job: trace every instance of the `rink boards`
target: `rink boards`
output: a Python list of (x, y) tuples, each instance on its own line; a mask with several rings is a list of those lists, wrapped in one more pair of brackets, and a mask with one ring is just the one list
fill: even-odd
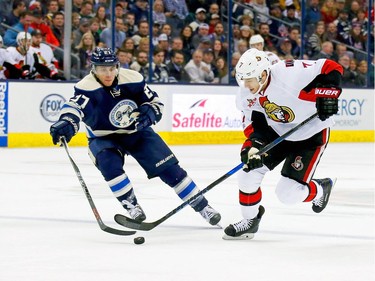
[[(233, 86), (177, 85), (150, 85), (160, 96), (165, 105), (164, 115), (161, 122), (154, 127), (168, 144), (231, 144), (240, 143), (244, 140), (239, 112), (235, 106), (235, 94), (238, 88)], [(58, 118), (62, 104), (74, 93), (74, 83), (56, 82), (12, 82), (6, 81), (0, 83), (0, 147), (32, 147), (53, 146), (49, 134), (49, 128)], [(336, 123), (331, 132), (331, 142), (374, 142), (374, 90), (360, 89), (344, 89), (339, 101), (339, 112), (335, 117)], [(83, 128), (80, 132), (72, 141), (70, 145), (84, 146), (87, 142)]]

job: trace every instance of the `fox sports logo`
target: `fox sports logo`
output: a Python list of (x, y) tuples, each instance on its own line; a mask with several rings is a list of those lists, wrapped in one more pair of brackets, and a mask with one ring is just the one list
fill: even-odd
[(130, 100), (123, 100), (118, 103), (115, 106), (111, 111), (109, 116), (109, 120), (113, 126), (117, 127), (118, 128), (125, 128), (129, 126), (135, 121), (130, 119), (130, 114), (137, 106), (135, 102)]
[(66, 100), (63, 96), (54, 93), (47, 96), (43, 99), (40, 105), (40, 112), (43, 118), (49, 122), (53, 123), (54, 122), (58, 121), (61, 109)]

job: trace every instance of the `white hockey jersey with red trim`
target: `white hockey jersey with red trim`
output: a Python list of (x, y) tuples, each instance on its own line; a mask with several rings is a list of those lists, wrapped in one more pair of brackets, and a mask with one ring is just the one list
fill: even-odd
[[(321, 59), (316, 61), (300, 60), (282, 61), (271, 66), (269, 82), (265, 90), (255, 95), (247, 89), (243, 87), (239, 88), (236, 98), (236, 105), (243, 115), (243, 126), (246, 137), (252, 129), (251, 121), (252, 111), (258, 111), (263, 113), (266, 117), (267, 123), (280, 135), (285, 133), (315, 113), (316, 113), (314, 88), (307, 94), (303, 89), (320, 74), (326, 74), (336, 69), (340, 71), (338, 63), (325, 59)], [(306, 139), (326, 128), (333, 126), (334, 122), (332, 117), (322, 121), (317, 118), (313, 120), (302, 128), (291, 135), (286, 139), (292, 141), (298, 141)]]

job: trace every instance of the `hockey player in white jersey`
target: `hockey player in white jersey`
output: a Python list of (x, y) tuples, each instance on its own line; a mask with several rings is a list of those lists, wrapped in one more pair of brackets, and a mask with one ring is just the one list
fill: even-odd
[(37, 55), (31, 47), (31, 34), (27, 32), (19, 32), (16, 38), (17, 43), (17, 47), (12, 46), (7, 48), (8, 58), (8, 65), (5, 67), (9, 70), (15, 70), (10, 68), (9, 64), (13, 65), (18, 71), (5, 71), (5, 73), (9, 79), (34, 79), (38, 73), (41, 77), (56, 80), (64, 80), (64, 78), (58, 74), (58, 72), (50, 69), (46, 66), (40, 63)]
[(264, 48), (264, 41), (263, 37), (259, 34), (255, 34), (257, 35), (252, 35), (249, 41), (249, 44), (250, 48), (255, 48), (259, 50), (260, 51), (264, 51), (267, 56), (268, 57), (271, 64), (272, 65), (277, 63), (281, 60), (280, 59), (275, 53), (269, 51), (265, 51)]
[[(331, 117), (338, 112), (338, 98), (341, 92), (341, 78), (343, 70), (341, 66), (334, 61), (322, 59), (316, 61), (302, 60), (286, 60), (271, 66), (268, 56), (263, 52), (253, 48), (245, 52), (241, 57), (236, 66), (236, 78), (240, 87), (236, 99), (236, 105), (243, 115), (243, 125), (246, 138), (241, 150), (241, 160), (244, 165), (238, 175), (239, 195), (239, 201), (243, 219), (226, 227), (223, 239), (251, 239), (257, 231), (265, 209), (261, 204), (262, 196), (261, 184), (266, 173), (272, 170), (279, 164), (284, 161), (281, 173), (281, 177), (276, 186), (276, 194), (281, 203), (290, 204), (305, 202), (312, 204), (312, 210), (317, 213), (321, 212), (326, 207), (335, 180), (329, 178), (321, 179), (312, 178), (329, 140), (330, 127), (335, 123)], [(263, 156), (255, 155), (260, 149), (312, 115), (317, 112), (319, 118), (315, 118), (269, 151)]]
[[(80, 121), (85, 122), (89, 146), (89, 154), (100, 171), (116, 198), (128, 212), (132, 219), (140, 221), (146, 220), (146, 216), (135, 195), (132, 184), (123, 167), (126, 155), (130, 155), (135, 158), (145, 171), (149, 178), (159, 177), (163, 182), (172, 187), (178, 196), (185, 201), (198, 193), (199, 189), (183, 168), (179, 166), (177, 158), (161, 138), (150, 126), (161, 120), (164, 106), (157, 94), (146, 83), (141, 74), (135, 71), (120, 68), (118, 59), (111, 48), (96, 48), (91, 56), (92, 68), (91, 72), (75, 85), (75, 92), (73, 97), (63, 106), (59, 120), (51, 126), (50, 131), (54, 144), (60, 143), (60, 137), (64, 137), (68, 143), (78, 131)], [(220, 214), (209, 205), (207, 200), (202, 194), (190, 203), (191, 207), (212, 225), (216, 225), (221, 219)]]

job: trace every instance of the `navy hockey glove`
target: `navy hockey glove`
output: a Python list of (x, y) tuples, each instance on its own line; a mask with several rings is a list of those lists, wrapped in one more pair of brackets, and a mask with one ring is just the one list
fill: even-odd
[(52, 137), (53, 142), (56, 146), (60, 141), (61, 137), (65, 137), (66, 141), (69, 142), (74, 135), (78, 132), (79, 128), (79, 124), (77, 118), (78, 117), (71, 117), (72, 115), (68, 116), (65, 116), (55, 123), (50, 127), (50, 133)]
[(144, 129), (154, 124), (156, 124), (157, 116), (161, 113), (157, 111), (156, 106), (152, 106), (151, 104), (143, 104), (138, 108), (132, 111), (130, 115), (130, 119), (134, 119), (136, 130), (139, 131)]
[(323, 121), (332, 116), (338, 112), (338, 97), (340, 96), (341, 92), (341, 88), (335, 87), (328, 87), (326, 88), (317, 88), (315, 89), (316, 101), (316, 106), (318, 114), (319, 119)]
[(259, 155), (255, 154), (258, 153), (260, 148), (264, 147), (265, 143), (263, 141), (256, 139), (252, 139), (250, 140), (251, 146), (247, 146), (242, 149), (241, 154), (241, 161), (244, 165), (243, 166), (243, 171), (248, 172), (251, 170), (259, 168), (263, 166), (264, 155)]

